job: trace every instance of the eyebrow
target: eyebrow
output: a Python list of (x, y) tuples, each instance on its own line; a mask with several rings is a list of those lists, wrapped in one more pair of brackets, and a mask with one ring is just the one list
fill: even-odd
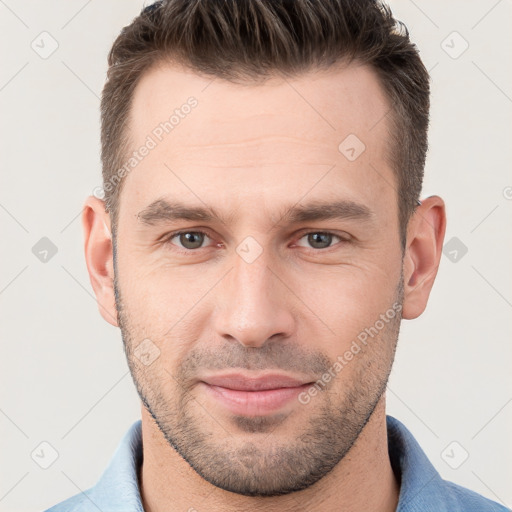
[[(365, 205), (349, 200), (339, 200), (332, 202), (313, 201), (304, 205), (293, 205), (286, 208), (276, 224), (284, 222), (295, 224), (311, 221), (328, 220), (356, 220), (364, 222), (371, 221), (375, 215), (373, 211)], [(170, 202), (162, 198), (153, 202), (137, 214), (138, 220), (144, 224), (152, 226), (167, 222), (178, 220), (212, 222), (217, 220), (228, 225), (236, 216), (236, 211), (227, 216), (223, 216), (213, 208), (208, 206), (190, 206), (177, 201)]]

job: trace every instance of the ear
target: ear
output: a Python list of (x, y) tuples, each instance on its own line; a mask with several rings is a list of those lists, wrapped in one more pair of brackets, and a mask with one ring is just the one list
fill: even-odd
[(423, 200), (414, 213), (408, 223), (406, 247), (403, 261), (404, 286), (403, 319), (414, 319), (421, 315), (426, 307), (431, 289), (434, 283), (441, 257), (446, 224), (445, 202), (438, 196), (432, 196)]
[(110, 216), (106, 211), (104, 201), (90, 195), (85, 202), (82, 217), (82, 223), (84, 234), (84, 249), (86, 262), (91, 284), (95, 293), (100, 313), (107, 322), (118, 328), (117, 311), (115, 303), (114, 286), (113, 253)]

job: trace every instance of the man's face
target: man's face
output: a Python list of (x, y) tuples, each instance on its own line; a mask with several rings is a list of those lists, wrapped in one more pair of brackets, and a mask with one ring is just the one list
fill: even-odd
[[(127, 176), (121, 196), (116, 239), (116, 305), (129, 363), (140, 397), (166, 439), (202, 477), (221, 488), (246, 495), (279, 495), (308, 487), (328, 473), (351, 448), (383, 395), (393, 360), (399, 327), (402, 298), (402, 263), (394, 173), (389, 165), (388, 102), (371, 69), (352, 66), (286, 81), (275, 79), (262, 85), (235, 85), (208, 79), (168, 66), (159, 66), (146, 74), (135, 91), (129, 131), (133, 151), (146, 143), (148, 135), (157, 143)], [(176, 218), (165, 204), (207, 209), (222, 218)], [(180, 121), (167, 133), (156, 130), (192, 96), (198, 105), (180, 110)], [(337, 217), (324, 218), (316, 214), (330, 211), (324, 204), (336, 204)]]

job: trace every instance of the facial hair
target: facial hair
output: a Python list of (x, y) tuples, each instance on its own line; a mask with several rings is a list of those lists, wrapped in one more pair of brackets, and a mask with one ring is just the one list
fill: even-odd
[[(274, 431), (286, 423), (288, 417), (285, 413), (268, 416), (233, 416), (230, 429), (223, 425), (203, 406), (196, 400), (193, 391), (193, 382), (198, 370), (237, 368), (243, 370), (267, 369), (299, 371), (309, 375), (323, 376), (335, 363), (320, 351), (305, 350), (285, 340), (269, 340), (257, 350), (235, 343), (215, 348), (195, 347), (181, 361), (173, 362), (173, 371), (156, 364), (149, 372), (137, 362), (133, 352), (139, 338), (134, 325), (144, 325), (144, 319), (132, 318), (123, 301), (116, 271), (114, 283), (118, 321), (130, 370), (140, 399), (171, 447), (204, 479), (219, 488), (245, 496), (266, 497), (284, 495), (308, 488), (325, 476), (345, 457), (370, 419), (386, 388), (394, 358), (401, 320), (399, 311), (380, 331), (350, 362), (351, 368), (350, 379), (343, 378), (343, 369), (307, 406), (310, 412), (304, 424), (300, 425), (294, 435), (284, 440), (273, 435)], [(403, 304), (403, 275), (396, 289), (394, 304)], [(158, 340), (162, 344), (174, 342), (169, 338)], [(344, 384), (335, 390), (335, 383), (340, 381)]]

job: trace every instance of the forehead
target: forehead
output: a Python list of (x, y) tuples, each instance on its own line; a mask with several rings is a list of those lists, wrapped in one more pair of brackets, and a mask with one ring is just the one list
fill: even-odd
[[(389, 103), (373, 70), (362, 65), (339, 66), (326, 71), (312, 71), (293, 79), (275, 77), (261, 84), (235, 84), (217, 78), (205, 77), (170, 63), (160, 63), (144, 74), (135, 90), (127, 129), (132, 150), (138, 151), (151, 140), (151, 148), (129, 171), (124, 190), (131, 195), (130, 202), (142, 206), (163, 193), (176, 191), (177, 182), (184, 193), (194, 192), (196, 202), (199, 195), (235, 203), (237, 198), (265, 200), (267, 194), (270, 203), (283, 194), (297, 198), (323, 176), (330, 174), (320, 186), (331, 194), (333, 185), (342, 183), (349, 194), (359, 188), (362, 196), (377, 192), (394, 182), (394, 174), (388, 165), (389, 148), (388, 121)], [(336, 173), (327, 173), (335, 167)]]
[[(180, 124), (180, 129), (171, 134), (176, 141), (205, 144), (226, 143), (239, 134), (229, 131), (234, 124), (243, 125), (245, 133), (257, 134), (268, 129), (270, 120), (274, 129), (293, 127), (293, 132), (308, 133), (315, 139), (325, 138), (329, 145), (332, 141), (330, 136), (337, 132), (335, 139), (351, 129), (363, 138), (376, 124), (385, 125), (379, 122), (389, 109), (389, 102), (372, 67), (355, 63), (348, 65), (342, 63), (327, 70), (310, 71), (296, 78), (273, 77), (257, 85), (250, 82), (233, 83), (217, 78), (202, 76), (175, 64), (160, 61), (143, 75), (134, 92), (129, 123), (129, 133), (136, 139), (152, 131), (159, 123), (164, 122), (192, 97), (197, 98), (198, 108), (193, 109), (192, 121)], [(193, 117), (199, 118), (201, 126), (193, 121)], [(300, 123), (309, 123), (300, 130)]]

